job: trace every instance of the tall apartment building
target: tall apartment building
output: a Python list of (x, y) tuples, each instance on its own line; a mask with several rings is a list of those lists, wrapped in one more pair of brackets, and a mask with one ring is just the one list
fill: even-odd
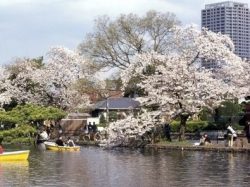
[(205, 5), (205, 8), (201, 12), (202, 27), (208, 28), (210, 30), (214, 32), (220, 32), (229, 36), (232, 40), (235, 46), (235, 53), (239, 56), (244, 59), (250, 60), (250, 12), (248, 6), (248, 4), (229, 1), (224, 2), (209, 4)]

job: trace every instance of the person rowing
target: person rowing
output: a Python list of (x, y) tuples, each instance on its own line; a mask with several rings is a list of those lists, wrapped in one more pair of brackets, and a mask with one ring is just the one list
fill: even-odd
[(56, 140), (56, 142), (55, 143), (59, 146), (64, 146), (64, 143), (61, 136)]
[(72, 137), (68, 137), (67, 145), (71, 147), (74, 147), (75, 145), (74, 141), (70, 138)]

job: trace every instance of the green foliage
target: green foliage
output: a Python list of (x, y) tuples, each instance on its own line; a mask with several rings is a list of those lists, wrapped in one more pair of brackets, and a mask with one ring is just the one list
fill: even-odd
[(103, 114), (101, 114), (100, 119), (100, 125), (106, 125), (107, 122)]
[(147, 65), (145, 69), (144, 70), (143, 74), (145, 75), (149, 75), (147, 76), (154, 74), (156, 70), (156, 67), (152, 65)]
[(105, 81), (106, 85), (106, 89), (109, 90), (121, 90), (122, 85), (122, 81), (121, 78), (116, 78), (118, 79), (106, 79)]
[(118, 119), (118, 117), (117, 112), (111, 111), (113, 112), (109, 112), (109, 121), (112, 122), (119, 120)]
[(204, 107), (200, 113), (199, 112), (199, 116), (198, 114), (200, 120), (204, 121), (208, 121), (209, 119), (209, 121), (213, 120), (213, 115), (211, 111), (212, 110), (207, 109), (209, 108)]
[(25, 104), (27, 105), (19, 105), (9, 111), (0, 111), (0, 123), (1, 123), (10, 127), (16, 124), (32, 124), (37, 122), (41, 122), (47, 119), (52, 120), (58, 120), (62, 118), (66, 115), (66, 113), (60, 109), (53, 107), (45, 107), (37, 105), (29, 104)]
[[(0, 131), (0, 137), (4, 138), (3, 139), (3, 142), (8, 143), (31, 143), (33, 137), (36, 131), (35, 127), (31, 124), (40, 123), (47, 119), (52, 120), (58, 120), (62, 118), (67, 114), (61, 110), (57, 108), (51, 107), (43, 107), (43, 106), (27, 104), (28, 105), (17, 105), (16, 107), (9, 111), (0, 111), (0, 123), (3, 124), (5, 129), (10, 129), (8, 130), (4, 130)], [(16, 124), (18, 124), (18, 127), (14, 128)]]
[(231, 120), (232, 118), (232, 123), (238, 123), (240, 114), (242, 113), (242, 107), (239, 103), (238, 105), (238, 100), (230, 100), (222, 102), (222, 106), (216, 109), (215, 120), (215, 124), (217, 125), (217, 129), (225, 129), (230, 118)]
[[(193, 133), (204, 129), (208, 126), (208, 122), (206, 121), (187, 121), (186, 130), (186, 132), (191, 133)], [(174, 132), (179, 132), (180, 125), (180, 121), (173, 121), (171, 124), (171, 131)]]
[(17, 137), (19, 138), (11, 139), (9, 140), (11, 141), (6, 141), (6, 143), (17, 144), (32, 144), (34, 140), (34, 138), (28, 137)]
[(235, 114), (239, 114), (242, 110), (242, 108), (240, 104), (239, 105), (237, 100), (235, 100), (231, 101), (229, 100), (227, 101), (222, 102), (222, 106), (221, 106), (218, 108), (219, 112), (220, 115), (227, 116), (231, 117), (237, 115)]
[(0, 131), (0, 137), (2, 137), (4, 143), (27, 143), (31, 142), (32, 138), (34, 135), (36, 131), (37, 130), (33, 127), (29, 125), (20, 125), (19, 127), (13, 128), (9, 130), (4, 130)]
[(144, 90), (137, 86), (137, 84), (141, 82), (141, 78), (138, 76), (134, 77), (133, 77), (129, 80), (128, 84), (125, 89), (124, 96), (127, 97), (132, 96), (132, 97), (136, 95), (140, 96), (144, 96), (145, 94)]
[(108, 126), (105, 124), (101, 124), (101, 123), (96, 126), (100, 127), (104, 127), (104, 128)]
[(40, 68), (44, 66), (43, 59), (44, 59), (43, 56), (42, 56), (35, 58), (31, 59), (31, 60), (33, 63), (35, 67)]

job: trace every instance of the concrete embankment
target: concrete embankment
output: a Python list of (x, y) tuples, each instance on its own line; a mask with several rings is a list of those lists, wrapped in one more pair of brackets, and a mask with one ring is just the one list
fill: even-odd
[(208, 151), (225, 152), (235, 152), (250, 153), (250, 148), (248, 147), (228, 147), (215, 145), (199, 146), (195, 146), (181, 145), (177, 145), (159, 144), (148, 144), (146, 147), (146, 148), (157, 149), (175, 150), (179, 150), (196, 151)]

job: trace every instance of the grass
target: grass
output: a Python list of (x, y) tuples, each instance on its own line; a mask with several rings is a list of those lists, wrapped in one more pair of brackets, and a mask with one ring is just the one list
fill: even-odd
[(156, 144), (160, 145), (164, 145), (177, 146), (192, 146), (192, 143), (186, 140), (182, 141), (177, 140), (173, 140), (170, 142), (163, 139), (161, 140), (159, 140), (161, 141)]

